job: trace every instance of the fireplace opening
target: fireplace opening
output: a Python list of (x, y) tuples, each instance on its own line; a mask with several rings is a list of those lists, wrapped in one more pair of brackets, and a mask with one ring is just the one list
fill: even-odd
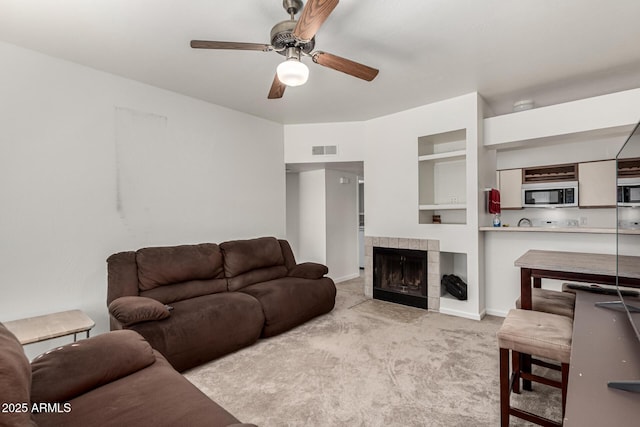
[(373, 298), (426, 309), (428, 293), (427, 278), (427, 252), (418, 250), (373, 247)]

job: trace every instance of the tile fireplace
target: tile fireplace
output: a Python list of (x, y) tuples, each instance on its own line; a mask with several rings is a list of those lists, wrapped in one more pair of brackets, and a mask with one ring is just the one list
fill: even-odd
[[(439, 240), (390, 237), (365, 236), (365, 295), (371, 298), (384, 299), (390, 301), (419, 307), (439, 312), (441, 291), (440, 278), (440, 263)], [(394, 250), (395, 254), (385, 261), (377, 260), (377, 269), (383, 276), (374, 278), (374, 254), (389, 254), (388, 249)], [(398, 269), (393, 267), (399, 267), (399, 271), (391, 272)], [(418, 255), (415, 259), (412, 255)], [(421, 266), (424, 261), (425, 267)]]
[(373, 247), (373, 298), (411, 306), (427, 309), (428, 294), (427, 283), (427, 252), (422, 250), (377, 247)]

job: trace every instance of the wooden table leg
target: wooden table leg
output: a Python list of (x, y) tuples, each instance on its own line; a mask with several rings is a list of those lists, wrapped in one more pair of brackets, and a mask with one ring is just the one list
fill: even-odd
[[(531, 269), (527, 268), (521, 268), (521, 309), (532, 310), (532, 282)], [(522, 354), (521, 364), (522, 372), (531, 373), (531, 355)], [(523, 389), (528, 391), (532, 390), (531, 380), (523, 380)], [(533, 280), (537, 280), (539, 285), (540, 280), (539, 278)]]
[(534, 277), (533, 280), (533, 287), (536, 288), (541, 288), (541, 280), (543, 280), (539, 277)]
[(532, 281), (531, 273), (531, 269), (525, 268), (521, 268), (521, 309), (532, 310), (532, 292), (531, 288), (532, 286), (531, 279)]

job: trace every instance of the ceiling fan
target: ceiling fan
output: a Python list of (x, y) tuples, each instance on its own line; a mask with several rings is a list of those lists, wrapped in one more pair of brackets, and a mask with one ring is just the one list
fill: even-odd
[[(283, 6), (291, 18), (276, 24), (271, 30), (271, 44), (250, 43), (219, 41), (191, 40), (191, 48), (202, 49), (218, 49), (251, 50), (268, 52), (274, 51), (286, 57), (285, 61), (279, 65), (268, 95), (269, 99), (282, 98), (286, 86), (296, 86), (304, 84), (308, 77), (308, 68), (301, 61), (301, 56), (310, 56), (315, 63), (353, 76), (368, 81), (374, 80), (380, 70), (322, 51), (314, 51), (315, 43), (315, 34), (337, 5), (340, 0), (309, 0), (303, 9), (302, 0), (283, 0)], [(295, 16), (300, 9), (302, 10), (299, 20), (295, 21)]]

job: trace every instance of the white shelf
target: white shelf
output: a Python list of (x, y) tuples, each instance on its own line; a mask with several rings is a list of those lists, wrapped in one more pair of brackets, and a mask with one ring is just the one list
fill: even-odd
[(432, 204), (426, 205), (419, 205), (419, 210), (424, 211), (424, 210), (428, 211), (437, 210), (465, 210), (466, 208), (466, 204)]
[(442, 159), (451, 160), (463, 159), (466, 155), (466, 150), (459, 150), (455, 151), (443, 152), (442, 153), (423, 155), (418, 157), (418, 161), (427, 161), (444, 160)]
[(418, 153), (418, 224), (424, 224), (441, 224), (466, 224), (466, 166), (467, 152), (466, 129), (459, 129), (437, 134), (427, 135), (419, 137), (417, 143)]

